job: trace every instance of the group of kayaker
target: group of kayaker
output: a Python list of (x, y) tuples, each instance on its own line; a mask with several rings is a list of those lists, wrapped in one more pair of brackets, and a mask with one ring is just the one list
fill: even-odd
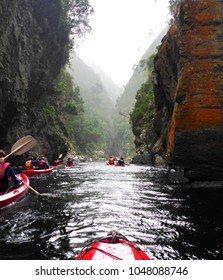
[[(8, 162), (5, 162), (5, 154), (4, 150), (0, 150), (0, 192), (6, 192), (9, 188), (9, 184), (8, 184), (10, 180), (14, 182), (14, 186), (11, 186), (10, 189), (16, 188), (20, 185), (22, 184), (22, 180), (18, 178), (15, 174), (13, 169)], [(45, 157), (40, 157), (38, 158), (30, 159), (25, 162), (25, 165), (27, 170), (34, 169), (49, 169), (49, 164)], [(110, 156), (107, 162), (105, 163), (108, 165), (115, 165), (124, 166), (125, 164), (123, 157)], [(69, 157), (66, 162), (66, 166), (74, 166), (74, 159), (73, 159)], [(55, 165), (59, 165), (61, 161), (59, 158), (53, 162)]]
[[(4, 193), (16, 188), (22, 184), (22, 180), (16, 176), (14, 171), (9, 162), (5, 162), (5, 154), (4, 150), (0, 150), (0, 193)], [(42, 157), (30, 159), (25, 162), (25, 165), (27, 170), (38, 169), (42, 170), (43, 169), (49, 169), (50, 167), (48, 162), (45, 157), (40, 156)], [(58, 159), (55, 165), (58, 165), (61, 161), (62, 160)], [(15, 183), (13, 184), (9, 184), (10, 182)]]
[[(0, 150), (0, 193), (2, 192), (6, 192), (15, 188), (16, 188), (22, 184), (22, 180), (16, 176), (14, 171), (9, 162), (5, 162), (5, 154), (4, 150)], [(27, 170), (34, 169), (47, 169), (50, 167), (48, 161), (43, 157), (39, 157), (41, 158), (31, 159), (26, 161), (25, 164)], [(11, 180), (15, 184), (13, 185), (8, 185)]]
[(46, 161), (45, 157), (39, 157), (41, 158), (31, 159), (26, 161), (25, 163), (26, 169), (36, 169), (34, 168), (43, 169), (47, 169), (49, 168), (49, 164), (47, 160)]
[(119, 158), (115, 156), (110, 156), (106, 164), (109, 165), (119, 165), (124, 166), (125, 164), (124, 158), (122, 157)]

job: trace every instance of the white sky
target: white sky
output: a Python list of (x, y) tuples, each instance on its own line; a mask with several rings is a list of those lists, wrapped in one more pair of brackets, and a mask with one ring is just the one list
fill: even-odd
[(111, 78), (115, 82), (122, 85), (126, 85), (131, 77), (133, 72), (133, 65), (138, 63), (145, 52), (153, 41), (166, 26), (169, 17), (168, 0), (89, 0), (95, 12), (91, 17), (90, 24), (92, 28), (92, 33), (87, 35), (86, 39), (82, 42), (79, 43), (79, 46), (76, 50), (77, 55), (86, 62), (91, 62), (95, 63), (103, 69)]

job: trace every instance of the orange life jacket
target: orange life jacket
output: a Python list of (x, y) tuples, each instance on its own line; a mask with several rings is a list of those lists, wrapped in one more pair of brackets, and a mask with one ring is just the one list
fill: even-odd
[(32, 169), (33, 168), (31, 160), (25, 162), (26, 169)]

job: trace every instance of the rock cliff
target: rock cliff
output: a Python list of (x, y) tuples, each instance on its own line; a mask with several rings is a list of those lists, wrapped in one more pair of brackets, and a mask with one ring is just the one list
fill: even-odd
[(188, 177), (191, 178), (211, 180), (223, 180), (223, 112), (223, 64), (222, 60), (223, 48), (223, 22), (222, 18), (223, 8), (223, 1), (217, 0), (206, 0), (198, 1), (190, 0), (180, 1), (177, 19), (163, 39), (157, 55), (155, 59), (155, 66), (153, 82), (154, 86), (157, 114), (155, 120), (155, 127), (158, 138), (157, 142), (154, 147), (154, 152), (161, 152), (166, 156), (170, 163), (184, 168)]
[(56, 98), (57, 93), (54, 88), (54, 82), (61, 68), (65, 63), (67, 56), (65, 46), (67, 43), (67, 34), (63, 31), (60, 14), (61, 12), (60, 0), (39, 0), (31, 1), (27, 0), (13, 1), (4, 0), (0, 2), (0, 147), (7, 149), (19, 138), (27, 134), (31, 134), (38, 139), (40, 152), (44, 151), (45, 154), (51, 159), (61, 153), (67, 153), (66, 140), (63, 138), (66, 132), (62, 123), (58, 117), (52, 129), (51, 120), (45, 113), (44, 108), (49, 101)]

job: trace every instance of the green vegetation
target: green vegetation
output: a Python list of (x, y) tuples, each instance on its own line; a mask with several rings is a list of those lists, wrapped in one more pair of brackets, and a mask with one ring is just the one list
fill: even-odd
[(139, 136), (142, 130), (147, 127), (147, 125), (152, 118), (154, 117), (155, 111), (153, 91), (151, 88), (151, 83), (152, 82), (148, 81), (142, 85), (136, 96), (136, 101), (135, 106), (130, 116), (130, 118), (132, 125), (133, 132), (135, 136)]
[(89, 24), (89, 18), (90, 16), (94, 11), (90, 4), (89, 5), (89, 0), (60, 0), (61, 4), (62, 11), (61, 16), (61, 21), (63, 25), (65, 34), (68, 34), (69, 38), (68, 43), (68, 48), (70, 49), (75, 45), (77, 44), (77, 39), (81, 37), (85, 36), (85, 34), (91, 31), (91, 28)]
[[(81, 116), (77, 116), (76, 121), (76, 131), (79, 130), (79, 126), (85, 124), (86, 128), (82, 126), (82, 131), (81, 136), (90, 134), (91, 131), (95, 134), (88, 137), (84, 137), (80, 139), (79, 132), (75, 139), (79, 139), (78, 143), (82, 143), (80, 145), (89, 139), (95, 138), (95, 152), (101, 156), (103, 152), (106, 157), (113, 153), (113, 141), (114, 133), (113, 125), (114, 115), (113, 113), (114, 105), (110, 96), (109, 91), (107, 88), (111, 90), (117, 90), (116, 86), (110, 86), (111, 84), (107, 80), (103, 78), (103, 75), (100, 76), (95, 69), (89, 66), (74, 53), (70, 62), (71, 67), (68, 69), (74, 79), (75, 83), (79, 86), (80, 90), (80, 94), (84, 101), (84, 109), (85, 113)], [(87, 150), (92, 149), (94, 145), (88, 145)], [(77, 123), (79, 119), (81, 124)], [(92, 121), (93, 123), (92, 129), (91, 126)]]
[(94, 116), (90, 117), (89, 115), (81, 113), (77, 117), (73, 119), (73, 124), (75, 128), (73, 132), (73, 135), (74, 139), (79, 151), (85, 154), (89, 155), (93, 155), (95, 151), (101, 150), (103, 151), (105, 147), (105, 142), (103, 130), (103, 124), (99, 122), (97, 118)]
[(153, 66), (153, 62), (155, 54), (150, 56), (147, 62), (148, 75), (148, 79), (147, 80), (141, 87), (137, 92), (135, 105), (130, 115), (130, 119), (132, 126), (132, 131), (136, 138), (140, 138), (141, 133), (142, 135), (143, 130), (151, 130), (151, 126), (152, 124), (151, 120), (154, 118), (155, 114), (155, 108), (154, 95), (151, 77), (152, 76)]
[(75, 85), (72, 78), (71, 74), (63, 70), (62, 70), (58, 79), (57, 84), (57, 88), (60, 92), (59, 103), (58, 105), (60, 109), (60, 115), (63, 122), (67, 131), (68, 135), (69, 142), (76, 151), (82, 154), (93, 156), (95, 151), (104, 150), (105, 148), (105, 136), (104, 132), (106, 124), (102, 121), (100, 119), (96, 114), (92, 114), (87, 110), (85, 109), (86, 105), (80, 95), (80, 88)]
[[(135, 89), (131, 84), (132, 92), (131, 96), (127, 95), (119, 99), (114, 111), (113, 106), (106, 94), (106, 91), (99, 80), (84, 66), (75, 57), (75, 65), (72, 67), (77, 71), (70, 74), (62, 69), (56, 85), (58, 93), (55, 97), (51, 96), (49, 105), (44, 105), (44, 113), (51, 122), (59, 115), (68, 135), (68, 141), (73, 148), (79, 153), (93, 156), (95, 152), (103, 151), (106, 156), (112, 154), (131, 157), (135, 154), (134, 137), (139, 138), (143, 131), (151, 129), (151, 124), (155, 113), (154, 98), (151, 77), (154, 55), (150, 56), (148, 60), (148, 55), (144, 57), (135, 71), (142, 71), (139, 86), (133, 77), (132, 82), (136, 84)], [(65, 52), (69, 53), (72, 47), (77, 44), (78, 38), (91, 31), (89, 24), (89, 16), (94, 12), (88, 0), (60, 0), (61, 4), (61, 23), (66, 41)], [(171, 14), (176, 15), (177, 0), (169, 1)], [(78, 76), (84, 73), (86, 79)], [(73, 79), (78, 82), (78, 86), (74, 83)], [(145, 83), (146, 75), (145, 75), (147, 68), (147, 80)]]
[(52, 120), (55, 116), (55, 112), (56, 114), (55, 109), (52, 105), (48, 105), (48, 103), (44, 108), (43, 106), (43, 111), (45, 115), (52, 118)]
[(173, 18), (172, 20), (171, 18), (171, 22), (176, 19), (177, 14), (177, 10), (178, 4), (180, 1), (181, 0), (169, 0), (169, 6), (170, 12)]
[[(155, 53), (147, 58), (147, 78), (146, 82), (142, 84), (140, 89), (136, 92), (135, 101), (134, 107), (130, 114), (130, 120), (132, 128), (132, 131), (135, 136), (135, 144), (137, 149), (139, 149), (141, 144), (148, 149), (150, 148), (154, 138), (153, 121), (156, 112), (155, 107), (154, 95), (152, 81), (152, 75)], [(179, 0), (169, 0), (169, 7), (172, 18), (169, 23), (171, 23), (175, 20), (177, 15), (178, 9)]]
[(135, 155), (134, 136), (132, 132), (131, 125), (129, 121), (130, 115), (124, 111), (118, 110), (117, 112), (117, 109), (114, 113), (113, 118), (114, 124), (113, 133), (113, 137), (110, 139), (112, 143), (110, 146), (111, 154), (114, 154), (118, 156), (128, 157), (130, 158), (134, 156)]

